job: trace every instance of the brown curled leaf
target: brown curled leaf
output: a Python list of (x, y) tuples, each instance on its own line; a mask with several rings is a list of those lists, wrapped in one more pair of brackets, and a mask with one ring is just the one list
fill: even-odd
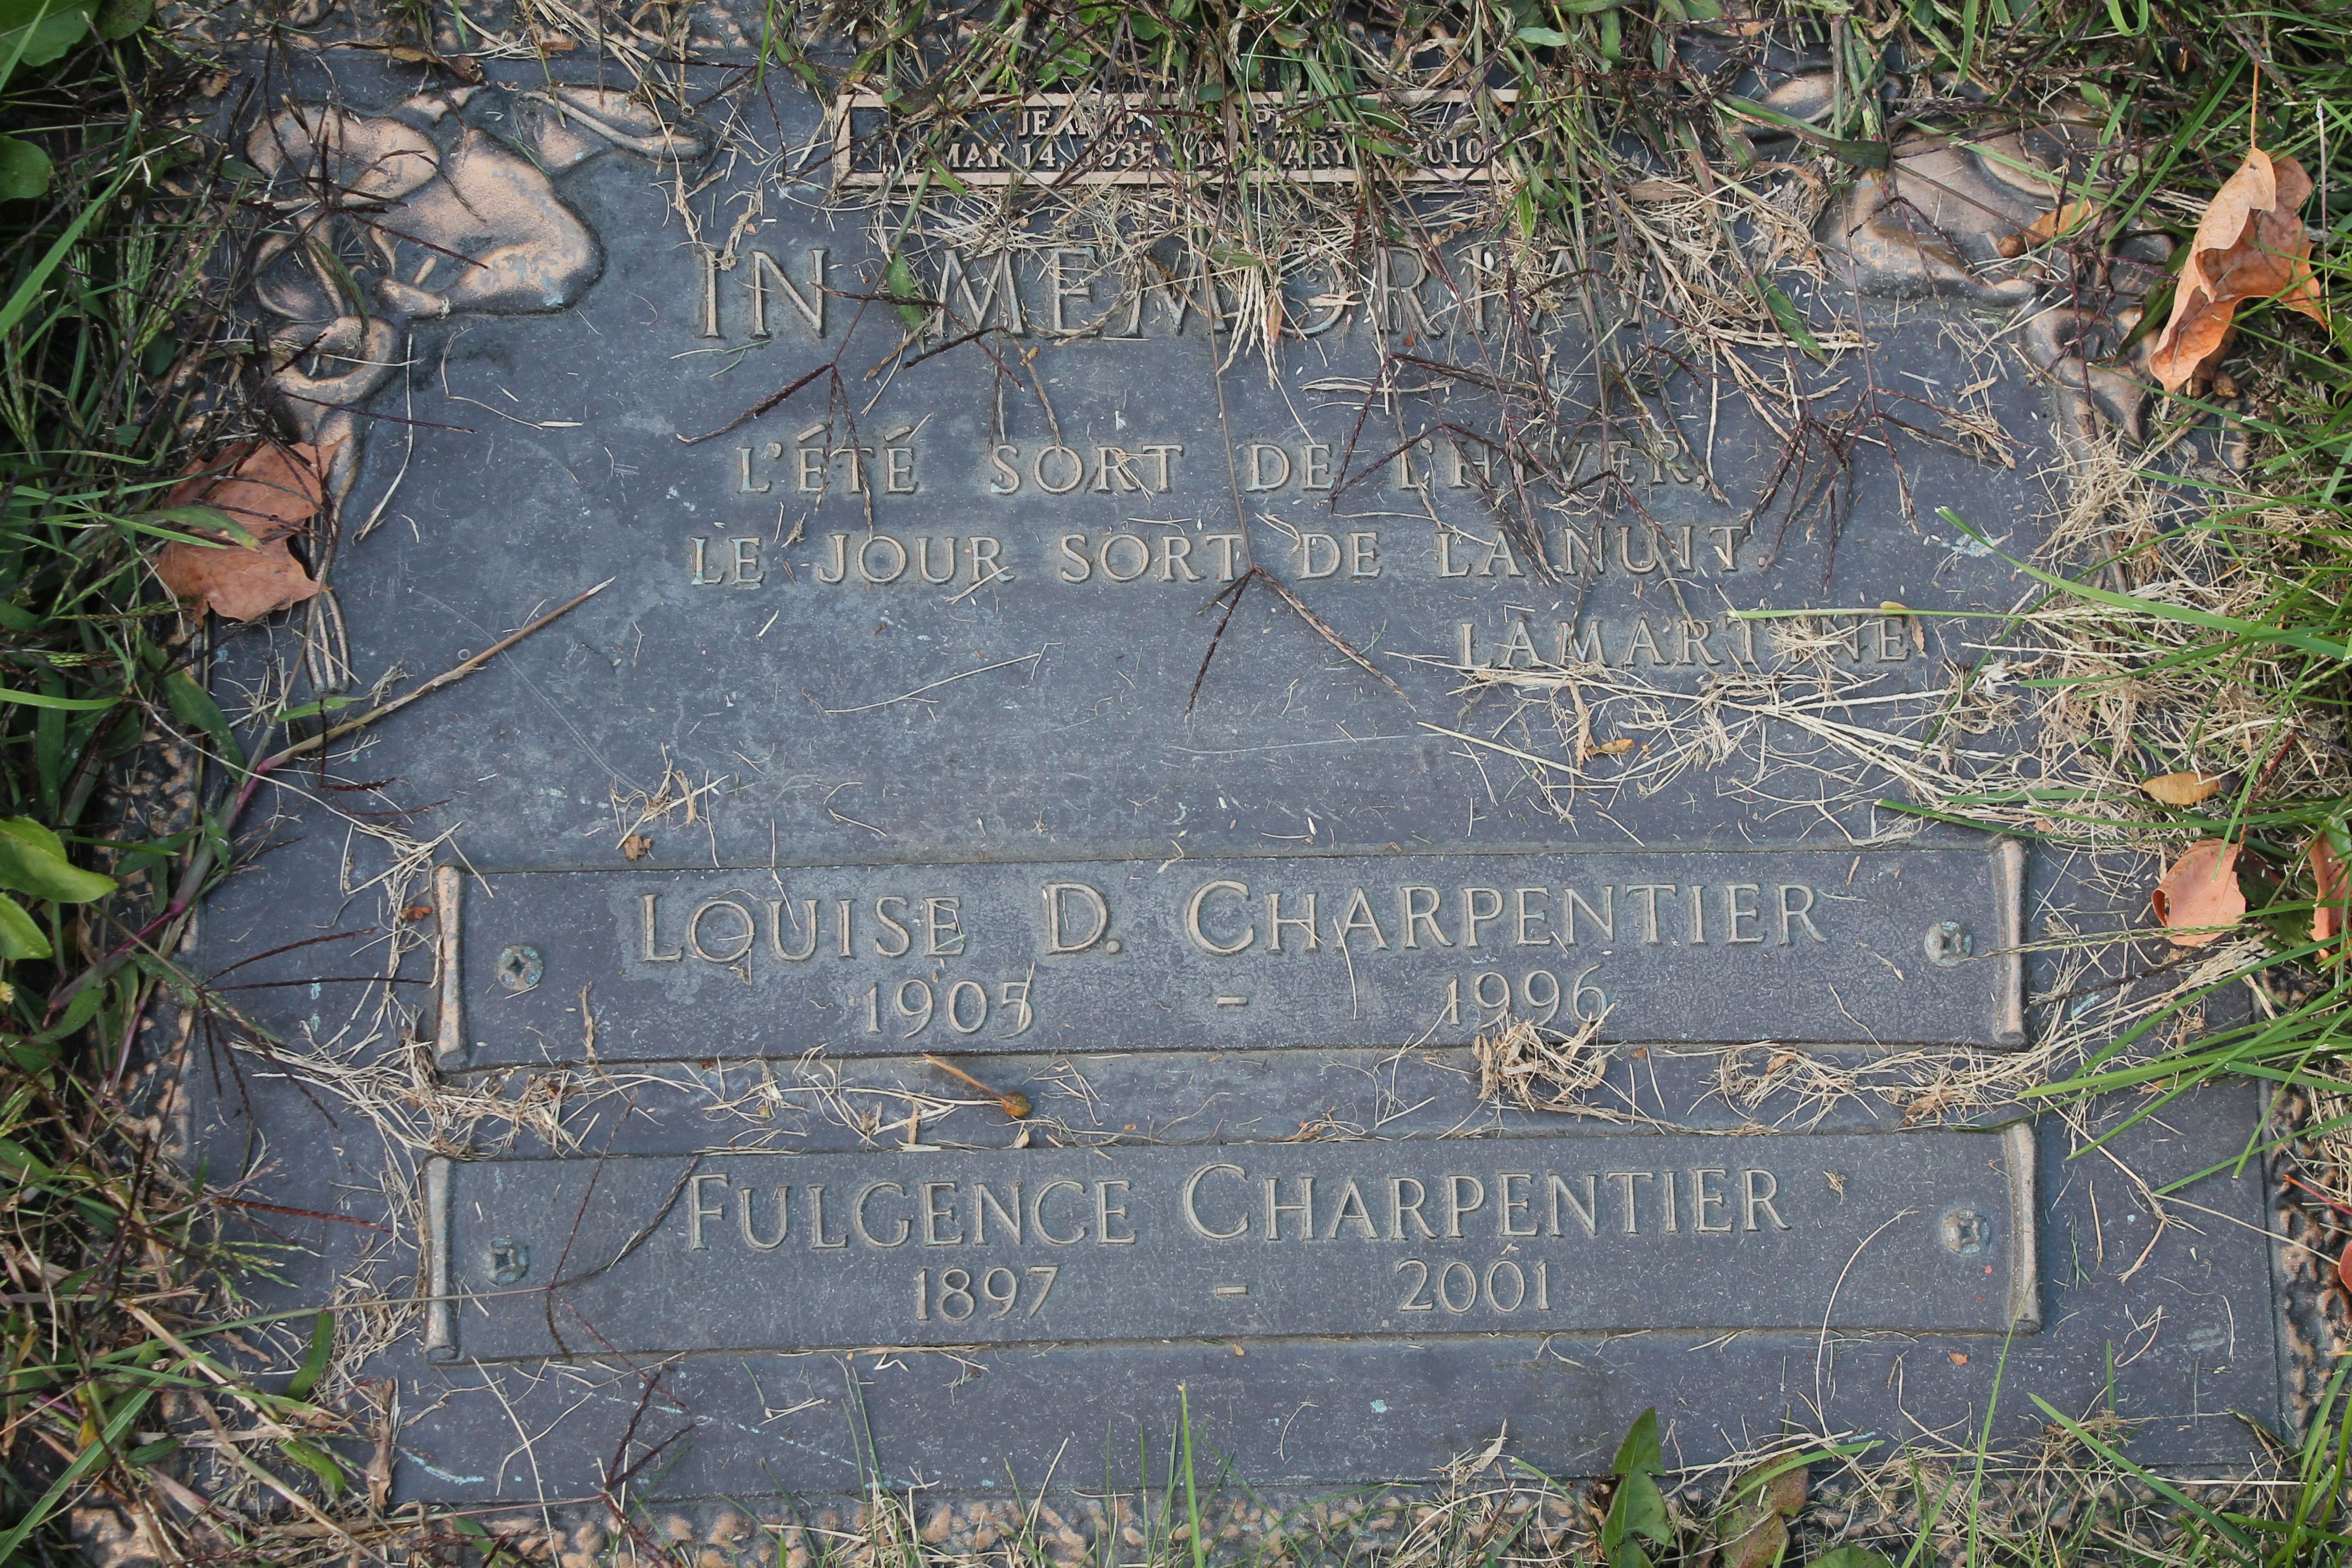
[(2012, 258), (2080, 228), (2093, 220), (2100, 210), (2098, 204), (2088, 199), (2077, 199), (2044, 212), (2023, 228), (2003, 237), (1996, 246), (2002, 257)]
[(2269, 299), (2324, 322), (2321, 290), (2308, 259), (2312, 247), (2299, 212), (2314, 185), (2299, 163), (2290, 158), (2274, 159), (2256, 148), (2216, 194), (2200, 222), (2177, 283), (2170, 313), (2147, 362), (2151, 373), (2171, 393), (2209, 374), (2224, 352), (2236, 310), (2243, 302)]
[(2307, 848), (2315, 890), (2310, 939), (2323, 947), (2340, 945), (2347, 922), (2347, 874), (2345, 861), (2330, 831), (2324, 829), (2314, 836)]
[(259, 543), (281, 538), (302, 528), (320, 513), (324, 502), (322, 474), (331, 450), (308, 445), (252, 442), (229, 449), (176, 483), (164, 499), (166, 508), (203, 504), (225, 512)]
[(1788, 1521), (1803, 1510), (1808, 1499), (1808, 1478), (1803, 1465), (1783, 1470), (1759, 1484), (1744, 1482), (1735, 1488), (1736, 1503), (1716, 1524), (1717, 1538), (1722, 1543), (1717, 1562), (1719, 1568), (1772, 1568), (1788, 1555), (1789, 1542)]
[(2154, 912), (2176, 946), (2190, 947), (2208, 945), (2245, 916), (2247, 903), (2235, 872), (2241, 846), (2216, 839), (2203, 839), (2187, 848), (2160, 879), (2152, 895)]
[(317, 595), (320, 589), (280, 537), (254, 547), (233, 544), (214, 548), (174, 542), (165, 545), (154, 561), (154, 570), (163, 584), (198, 617), (209, 609), (232, 621), (248, 621)]
[(2176, 807), (2184, 807), (2199, 804), (2218, 793), (2224, 781), (2223, 775), (2189, 771), (2171, 773), (2145, 779), (2140, 785), (2144, 792), (2161, 804)]
[(310, 525), (325, 504), (323, 473), (334, 449), (308, 445), (252, 442), (227, 450), (177, 483), (165, 498), (167, 507), (207, 505), (226, 515), (247, 537), (224, 530), (205, 534), (223, 542), (218, 548), (173, 541), (157, 554), (153, 567), (163, 584), (198, 617), (208, 609), (229, 620), (247, 621), (313, 597), (320, 589), (289, 550), (286, 538)]

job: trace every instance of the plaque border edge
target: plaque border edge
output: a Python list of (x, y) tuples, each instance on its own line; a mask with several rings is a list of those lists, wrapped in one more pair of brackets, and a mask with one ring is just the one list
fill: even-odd
[(455, 865), (443, 864), (434, 868), (433, 894), (437, 930), (436, 941), (436, 963), (435, 1057), (437, 1068), (464, 1067), (467, 1051), (464, 1020), (461, 962), (462, 869)]
[(427, 1363), (443, 1363), (456, 1361), (459, 1354), (449, 1246), (452, 1163), (446, 1156), (431, 1156), (425, 1165), (425, 1211), (424, 1274), (426, 1289), (424, 1352)]
[(2038, 1332), (2042, 1325), (2038, 1255), (2037, 1184), (2035, 1181), (2037, 1136), (2033, 1121), (2012, 1122), (2001, 1131), (2008, 1170), (2012, 1234), (2012, 1254), (2011, 1316), (2013, 1331)]
[(1994, 1040), (1999, 1048), (2022, 1048), (2028, 1042), (2025, 1011), (2025, 976), (2024, 972), (2026, 847), (2020, 839), (2005, 837), (1995, 840), (1994, 856), (1996, 918), (2000, 926), (1997, 961)]

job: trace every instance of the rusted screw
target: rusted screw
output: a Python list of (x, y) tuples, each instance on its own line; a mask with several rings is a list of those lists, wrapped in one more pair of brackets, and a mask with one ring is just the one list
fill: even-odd
[(1019, 1091), (1001, 1092), (988, 1086), (969, 1073), (935, 1055), (925, 1053), (922, 1059), (995, 1100), (1004, 1113), (1012, 1120), (1025, 1119), (1033, 1110), (1030, 1100)]
[(1930, 927), (1925, 935), (1923, 946), (1930, 961), (1941, 967), (1956, 967), (1967, 962), (1973, 954), (1973, 936), (1958, 921), (1945, 920)]
[(538, 985), (543, 974), (543, 961), (536, 948), (524, 944), (514, 944), (502, 950), (494, 967), (499, 983), (508, 990), (518, 993), (528, 991)]

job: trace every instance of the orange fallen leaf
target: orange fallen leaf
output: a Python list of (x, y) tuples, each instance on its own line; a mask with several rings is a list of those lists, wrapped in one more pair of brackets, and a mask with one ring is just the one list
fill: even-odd
[(1947, 1354), (1955, 1366), (1963, 1366), (1969, 1363), (1969, 1357), (1966, 1352), (1950, 1352)]
[(1622, 737), (1595, 744), (1591, 748), (1593, 754), (1608, 756), (1621, 755), (1633, 750), (1636, 742), (1631, 738)]
[(2292, 158), (2273, 159), (2257, 148), (2219, 190), (2203, 216), (2179, 279), (2170, 316), (2154, 345), (2148, 369), (2168, 392), (2177, 392), (2210, 370), (2224, 347), (2236, 310), (2244, 301), (2270, 299), (2324, 322), (2321, 291), (2308, 259), (2312, 248), (2299, 210), (2313, 190), (2312, 181)]
[(653, 841), (647, 836), (633, 833), (625, 837), (619, 845), (626, 859), (634, 861), (644, 858), (653, 848)]
[(1801, 1512), (1810, 1498), (1806, 1468), (1801, 1465), (1777, 1472), (1760, 1482), (1743, 1478), (1732, 1487), (1733, 1505), (1715, 1521), (1715, 1532), (1724, 1544), (1714, 1559), (1719, 1568), (1772, 1568), (1788, 1555), (1788, 1521)]
[(165, 507), (207, 504), (226, 513), (260, 542), (286, 536), (309, 523), (320, 511), (325, 498), (321, 475), (331, 451), (309, 445), (253, 442), (230, 449), (176, 484), (165, 498)]
[(290, 553), (283, 539), (274, 539), (255, 548), (236, 544), (215, 548), (172, 542), (156, 557), (154, 569), (165, 586), (200, 617), (207, 608), (232, 621), (248, 621), (313, 597), (320, 589)]
[(2207, 838), (2189, 846), (2168, 870), (2151, 894), (2155, 914), (2176, 945), (2192, 947), (2210, 943), (2245, 916), (2247, 903), (2234, 870), (2241, 846)]
[(2223, 782), (2223, 775), (2192, 772), (2178, 772), (2155, 776), (2142, 781), (2140, 787), (2159, 803), (2177, 807), (2184, 807), (2202, 802), (2218, 793)]
[(2001, 239), (1996, 247), (2003, 257), (2012, 258), (2079, 227), (2089, 221), (2099, 210), (2097, 203), (2088, 200), (2074, 200), (2043, 213), (2026, 226)]
[(166, 496), (166, 506), (206, 505), (224, 512), (251, 538), (251, 544), (225, 532), (210, 536), (223, 540), (221, 548), (171, 542), (157, 555), (154, 569), (165, 586), (200, 617), (208, 608), (230, 620), (247, 621), (313, 597), (320, 589), (289, 550), (285, 539), (311, 522), (324, 505), (323, 470), (333, 450), (308, 445), (254, 442), (232, 449), (180, 481)]
[(2326, 830), (2314, 836), (2307, 849), (2316, 889), (2310, 932), (2314, 942), (2324, 945), (2338, 942), (2347, 928), (2347, 870)]

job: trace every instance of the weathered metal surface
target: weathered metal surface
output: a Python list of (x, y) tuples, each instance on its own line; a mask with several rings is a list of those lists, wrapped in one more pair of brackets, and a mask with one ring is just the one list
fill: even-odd
[[(1984, 742), (1903, 717), (1948, 711), (1961, 670), (1998, 697), (1965, 618), (1902, 607), (1998, 615), (2048, 505), (2040, 479), (2088, 405), (1957, 347), (1978, 300), (2014, 306), (2034, 287), (1910, 269), (1889, 238), (1848, 236), (1856, 277), (1878, 294), (1939, 294), (1944, 303), (1837, 302), (1872, 343), (1866, 390), (1840, 366), (1775, 370), (1894, 447), (1852, 442), (1841, 480), (1780, 488), (1782, 433), (1703, 376), (1665, 376), (1641, 422), (1591, 423), (1559, 455), (1575, 494), (1499, 521), (1505, 420), (1486, 376), (1510, 331), (1529, 325), (1569, 405), (1591, 395), (1590, 323), (1568, 309), (1511, 320), (1491, 251), (1475, 239), (1300, 264), (1270, 306), (1286, 324), (1273, 368), (1234, 350), (1236, 302), (1163, 244), (1146, 267), (1040, 238), (1001, 258), (917, 239), (906, 252), (937, 310), (918, 329), (878, 289), (882, 256), (820, 166), (737, 161), (706, 184), (705, 133), (544, 70), (464, 95), (419, 90), (380, 61), (336, 63), (274, 110), (257, 168), (436, 148), (390, 195), (408, 217), (319, 220), (372, 310), (352, 314), (291, 247), (264, 256), (257, 323), (300, 351), (272, 374), (291, 429), (332, 447), (343, 530), (332, 574), (342, 642), (265, 631), (224, 656), (225, 683), (281, 690), (444, 670), (608, 578), (612, 585), (459, 688), (372, 730), (330, 783), (279, 797), (270, 852), (206, 911), (205, 942), (269, 1031), (397, 1089), (418, 1143), (472, 1137), (472, 1161), (418, 1169), (428, 1307), (380, 1369), (404, 1380), (401, 1495), (586, 1495), (685, 1422), (694, 1436), (647, 1472), (656, 1490), (861, 1489), (877, 1463), (926, 1485), (1028, 1485), (1068, 1450), (1165, 1432), (1173, 1387), (1250, 1481), (1344, 1481), (1423, 1473), (1508, 1426), (1517, 1453), (1558, 1471), (1605, 1464), (1609, 1443), (1645, 1405), (1675, 1421), (1685, 1458), (1720, 1454), (1793, 1422), (1873, 1432), (1975, 1430), (2002, 1385), (2080, 1409), (2109, 1396), (2155, 1462), (2227, 1464), (2248, 1440), (2231, 1411), (2277, 1411), (2259, 1184), (2226, 1173), (2256, 1114), (2242, 1090), (2194, 1096), (2111, 1146), (2219, 1218), (2200, 1233), (2095, 1159), (2075, 1161), (2063, 1126), (2024, 1133), (1900, 1132), (1925, 1096), (1833, 1100), (1753, 1089), (1759, 1063), (1796, 1047), (2011, 1048), (2028, 1040), (2027, 996), (2072, 988), (2021, 944), (2119, 917), (2014, 847), (1878, 805), (1900, 791), (1840, 747), (1889, 731), (1892, 763)], [(1328, 1229), (1350, 1175), (1475, 1178), (1498, 1228), (1515, 1189), (1505, 1178), (1677, 1171), (1675, 1229), (1243, 1243), (1194, 1235), (1182, 1183), (1305, 1177)], [(286, 1301), (315, 1300), (345, 1274), (407, 1289), (385, 1221), (385, 1141), (278, 1068), (198, 1091), (215, 1170), (274, 1161), (282, 1206), (377, 1226), (281, 1222), (311, 1246)], [(928, 1266), (911, 1240), (771, 1253), (741, 1241), (740, 1197), (877, 1191), (866, 1216), (887, 1236), (926, 1179), (1022, 1184), (1029, 1240)], [(1559, 1033), (1604, 1011), (1591, 1110), (1652, 1129), (1637, 1136), (1483, 1101), (1466, 1046), (1509, 1012)], [(1033, 1323), (1038, 1224), (1066, 1236), (1073, 1182), (1133, 1242), (1073, 1246)], [(1707, 1195), (1766, 1170), (1789, 1231), (1699, 1232)], [(986, 1100), (941, 1103), (940, 1049), (1039, 1102), (1023, 1145)], [(337, 809), (366, 798), (369, 830), (452, 836), (379, 912), (368, 903), (393, 860)], [(779, 84), (740, 100), (768, 146), (823, 147), (821, 115)], [(423, 932), (397, 958), (386, 1010), (367, 963), (375, 932)], [(1520, 1277), (1559, 1321), (1482, 1313)], [(1424, 1263), (1434, 1310), (1406, 1319), (1396, 1263)], [(2016, 207), (1973, 164), (1912, 171)], [(472, 1098), (468, 1123), (436, 1101), (428, 1070)]]

